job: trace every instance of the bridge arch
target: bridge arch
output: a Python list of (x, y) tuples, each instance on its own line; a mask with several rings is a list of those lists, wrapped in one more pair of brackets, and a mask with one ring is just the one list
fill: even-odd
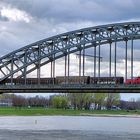
[[(58, 59), (62, 57), (66, 57), (70, 54), (79, 51), (79, 53), (83, 52), (83, 58), (84, 56), (84, 50), (88, 48), (94, 47), (96, 49), (97, 45), (98, 46), (100, 50), (100, 45), (106, 44), (110, 44), (110, 55), (111, 53), (111, 44), (114, 42), (125, 41), (126, 45), (125, 60), (126, 58), (125, 67), (126, 65), (125, 76), (127, 79), (127, 44), (128, 40), (132, 40), (132, 48), (133, 46), (133, 40), (140, 39), (140, 22), (129, 22), (125, 23), (120, 23), (104, 25), (86, 28), (69, 32), (58, 35), (38, 41), (14, 51), (0, 58), (0, 77), (1, 75), (0, 81), (4, 81), (7, 77), (12, 79), (14, 74), (18, 72), (22, 73), (18, 76), (26, 78), (26, 75), (37, 69), (38, 69), (38, 75), (40, 67), (46, 64), (51, 63), (52, 70), (54, 66), (53, 62)], [(109, 71), (110, 75), (108, 76), (111, 76), (111, 58), (110, 56)], [(35, 66), (30, 69), (26, 69), (31, 65)], [(133, 69), (131, 69), (131, 77), (133, 77)], [(94, 65), (94, 71), (96, 71), (96, 65)], [(99, 69), (98, 76), (100, 76), (100, 71)], [(54, 76), (53, 72), (51, 73), (52, 77)], [(15, 63), (19, 61), (19, 64)], [(97, 72), (94, 72), (94, 76), (95, 74)], [(133, 61), (133, 57), (132, 56), (132, 61)], [(96, 56), (96, 52), (94, 55)], [(116, 76), (116, 72), (115, 70), (115, 74)], [(132, 54), (133, 56), (133, 51)], [(133, 66), (133, 62), (132, 63)]]

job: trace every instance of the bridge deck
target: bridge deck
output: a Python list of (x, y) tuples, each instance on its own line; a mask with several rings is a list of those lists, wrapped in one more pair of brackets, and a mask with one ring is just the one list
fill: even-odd
[(0, 93), (140, 93), (140, 85), (124, 85), (126, 84), (116, 85), (112, 84), (108, 85), (101, 85), (95, 84), (97, 85), (92, 84), (88, 85), (80, 84), (74, 84), (76, 85), (70, 84), (65, 84), (63, 85), (0, 85)]

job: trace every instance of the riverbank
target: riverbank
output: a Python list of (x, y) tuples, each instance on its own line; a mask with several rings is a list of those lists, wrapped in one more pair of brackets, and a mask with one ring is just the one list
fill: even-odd
[(86, 116), (99, 117), (119, 117), (123, 118), (121, 117), (134, 118), (140, 118), (140, 115), (136, 114), (127, 115), (125, 114), (126, 115), (114, 114), (92, 114), (84, 113), (79, 114), (82, 116)]
[(3, 107), (5, 108), (0, 108), (0, 116), (54, 116), (58, 115), (65, 116), (103, 116), (103, 117), (107, 116), (114, 117), (112, 116), (125, 117), (140, 117), (140, 110), (134, 110), (136, 111), (130, 110), (132, 111), (120, 110), (75, 110), (65, 109), (67, 110), (63, 109), (41, 108), (13, 108), (15, 107), (9, 108), (7, 108)]
[(47, 140), (45, 139), (52, 140), (59, 140), (57, 139), (66, 140), (70, 140), (74, 139), (79, 140), (94, 140), (92, 139), (101, 140), (109, 140), (107, 139), (116, 140), (128, 140), (132, 139), (139, 140), (140, 136), (140, 134), (138, 133), (130, 133), (120, 132), (118, 133), (114, 132), (108, 133), (110, 132), (98, 131), (91, 131), (73, 130), (48, 130), (50, 131), (42, 130), (37, 131), (27, 130), (18, 131), (12, 130), (0, 130), (0, 139), (9, 140), (9, 139), (14, 140), (20, 140), (18, 139), (25, 140), (32, 140), (36, 139)]

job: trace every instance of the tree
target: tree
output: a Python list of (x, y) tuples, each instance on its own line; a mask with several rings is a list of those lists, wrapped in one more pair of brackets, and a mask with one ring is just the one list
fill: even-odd
[(77, 93), (68, 93), (67, 95), (68, 99), (70, 102), (70, 104), (74, 106), (74, 110), (76, 110), (78, 102), (77, 104)]
[(106, 97), (107, 97), (107, 94), (103, 93), (94, 93), (93, 100), (95, 104), (95, 109), (101, 110), (102, 105), (104, 105)]
[(28, 105), (28, 103), (26, 99), (27, 98), (25, 98), (22, 96), (13, 96), (13, 100), (12, 103), (13, 101), (13, 106), (18, 107), (24, 107)]
[(61, 97), (61, 107), (62, 109), (66, 109), (68, 105), (68, 101), (66, 97), (62, 96)]
[(92, 93), (85, 93), (84, 102), (84, 106), (85, 110), (89, 110), (90, 108), (90, 104), (92, 103), (94, 94)]
[(113, 105), (119, 105), (120, 101), (120, 94), (116, 93), (109, 93), (107, 94), (106, 105), (107, 109), (111, 109)]
[(63, 108), (64, 109), (65, 108), (66, 110), (68, 103), (68, 101), (66, 97), (62, 96), (54, 96), (52, 100), (53, 107), (58, 108)]
[(61, 100), (60, 102), (59, 96), (54, 96), (52, 100), (53, 107), (56, 108), (60, 108)]
[(89, 93), (69, 93), (67, 94), (68, 98), (69, 102), (70, 100), (71, 105), (73, 105), (75, 110), (76, 109), (78, 108), (80, 110), (84, 108), (85, 109), (89, 109), (91, 101), (92, 101), (92, 98), (93, 94)]

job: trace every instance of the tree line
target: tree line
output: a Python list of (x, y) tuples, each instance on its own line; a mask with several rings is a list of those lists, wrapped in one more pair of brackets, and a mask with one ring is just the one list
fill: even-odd
[(116, 94), (114, 93), (110, 94), (98, 93), (70, 93), (66, 94), (63, 95), (63, 93), (61, 96), (57, 96), (53, 97), (52, 102), (53, 100), (53, 106), (56, 108), (65, 108), (69, 107), (70, 108), (82, 110), (82, 109), (89, 110), (91, 106), (91, 105), (95, 105), (91, 108), (95, 110), (101, 110), (103, 106), (104, 107), (107, 109), (111, 109), (113, 105), (114, 105), (118, 106), (120, 102), (120, 94)]
[(83, 110), (81, 109), (88, 110), (92, 109), (97, 110), (108, 109), (108, 110), (113, 108), (113, 105), (122, 109), (126, 109), (131, 110), (140, 109), (140, 101), (130, 100), (132, 101), (122, 101), (120, 97), (120, 94), (116, 93), (68, 93), (63, 94), (59, 94), (53, 95), (48, 98), (48, 97), (37, 96), (33, 97), (25, 97), (20, 95), (8, 94), (4, 94), (0, 95), (0, 99), (10, 99), (12, 102), (12, 106), (15, 107), (45, 107), (50, 108), (69, 109), (74, 109)]

